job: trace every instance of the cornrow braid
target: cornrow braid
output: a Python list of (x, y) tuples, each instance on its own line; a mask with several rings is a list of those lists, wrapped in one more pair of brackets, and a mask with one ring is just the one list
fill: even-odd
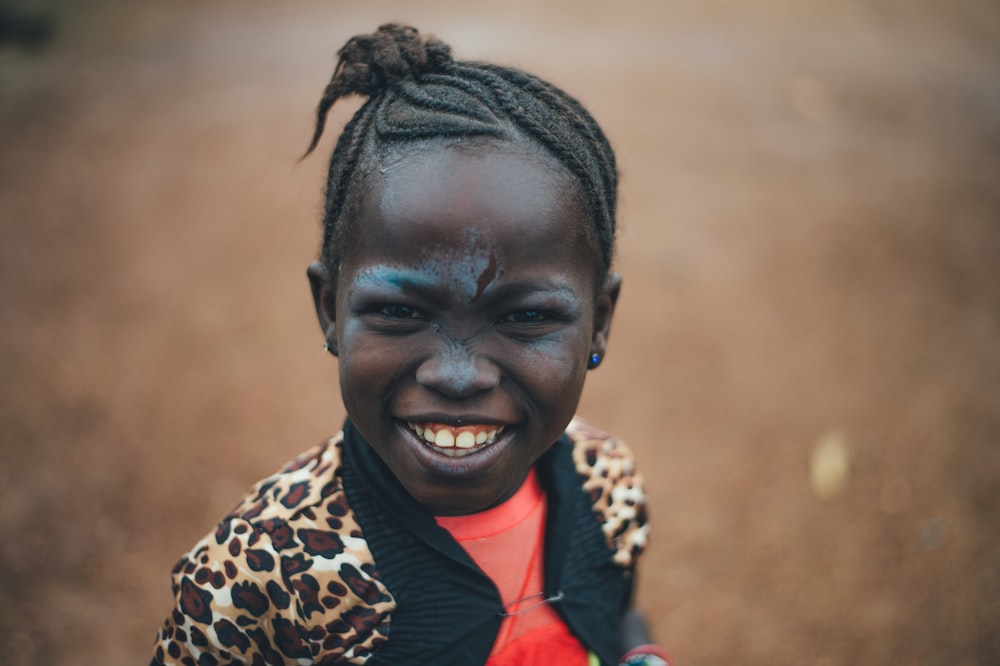
[(330, 161), (326, 190), (321, 259), (332, 275), (336, 275), (350, 218), (349, 209), (360, 163), (377, 159), (382, 152), (410, 142), (456, 138), (490, 138), (513, 141), (530, 140), (545, 149), (575, 177), (590, 214), (593, 229), (584, 230), (595, 242), (598, 253), (598, 273), (602, 278), (610, 269), (614, 249), (617, 179), (614, 153), (602, 130), (580, 103), (558, 87), (520, 70), (486, 63), (454, 61), (449, 45), (401, 24), (384, 24), (374, 34), (353, 36), (338, 53), (338, 63), (317, 108), (316, 125), (306, 156), (314, 150), (322, 136), (328, 112), (337, 99), (356, 94), (369, 97), (342, 130)]

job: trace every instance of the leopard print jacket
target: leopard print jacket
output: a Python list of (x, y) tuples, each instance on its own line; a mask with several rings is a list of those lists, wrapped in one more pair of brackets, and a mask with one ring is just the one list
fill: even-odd
[[(343, 433), (294, 459), (279, 472), (259, 482), (222, 522), (179, 561), (171, 573), (175, 607), (156, 637), (153, 665), (260, 664), (363, 664), (387, 639), (396, 601), (381, 579), (359, 522), (347, 501), (340, 474)], [(571, 440), (574, 465), (605, 537), (614, 564), (630, 570), (647, 540), (646, 500), (631, 452), (622, 442), (575, 418), (565, 432)]]

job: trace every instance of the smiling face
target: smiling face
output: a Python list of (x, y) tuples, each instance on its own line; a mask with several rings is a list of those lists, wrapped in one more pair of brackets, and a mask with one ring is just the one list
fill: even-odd
[(528, 146), (491, 143), (472, 151), (451, 147), (424, 147), (374, 172), (360, 195), (350, 237), (336, 279), (331, 280), (317, 263), (309, 271), (321, 325), (339, 357), (341, 389), (346, 408), (354, 424), (412, 496), (438, 515), (471, 514), (497, 504), (517, 490), (531, 466), (558, 439), (577, 407), (591, 353), (603, 354), (618, 289), (616, 276), (595, 285), (595, 249), (586, 231), (590, 223), (573, 181), (558, 164)]

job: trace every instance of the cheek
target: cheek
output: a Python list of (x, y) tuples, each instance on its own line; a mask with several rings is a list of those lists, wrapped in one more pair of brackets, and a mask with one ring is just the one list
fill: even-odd
[(345, 354), (356, 342), (361, 330), (360, 322), (353, 318), (341, 315), (343, 308), (338, 308), (338, 323), (337, 334), (339, 347)]
[(387, 345), (367, 332), (357, 322), (347, 319), (338, 330), (339, 356), (338, 360), (341, 388), (345, 400), (361, 398), (362, 402), (370, 401), (372, 394), (378, 394), (384, 391), (386, 385), (391, 383), (405, 364), (398, 356), (398, 345)]
[(582, 339), (573, 339), (532, 344), (523, 349), (519, 355), (519, 366), (521, 372), (532, 377), (534, 384), (546, 387), (550, 390), (559, 393), (572, 389), (577, 384), (581, 385), (586, 371), (586, 354), (590, 344), (583, 344)]

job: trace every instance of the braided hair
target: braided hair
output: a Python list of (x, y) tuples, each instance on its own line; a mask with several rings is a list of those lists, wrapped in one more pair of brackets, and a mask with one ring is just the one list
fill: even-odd
[(597, 249), (599, 285), (610, 269), (614, 247), (617, 174), (613, 151), (597, 123), (578, 101), (553, 85), (523, 71), (486, 63), (454, 61), (449, 46), (435, 38), (421, 36), (415, 28), (398, 24), (384, 24), (373, 34), (353, 36), (338, 53), (339, 61), (318, 105), (315, 130), (306, 155), (314, 150), (322, 136), (328, 112), (337, 100), (355, 93), (369, 97), (342, 130), (330, 161), (326, 191), (321, 259), (332, 277), (337, 273), (351, 215), (352, 196), (361, 164), (377, 160), (382, 153), (419, 141), (490, 140), (532, 142), (544, 148), (575, 177), (593, 226), (584, 230)]

